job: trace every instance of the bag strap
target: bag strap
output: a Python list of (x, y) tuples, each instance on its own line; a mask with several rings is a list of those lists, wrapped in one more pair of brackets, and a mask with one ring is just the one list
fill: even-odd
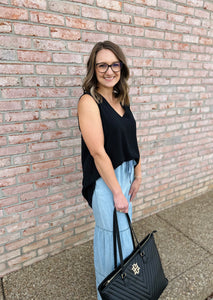
[[(120, 237), (118, 222), (117, 217), (117, 213), (116, 208), (114, 208), (113, 219), (113, 236), (114, 254), (114, 267), (117, 268), (117, 246), (118, 244), (118, 248), (120, 259), (122, 270), (123, 268), (123, 257), (121, 244)], [(134, 250), (136, 248), (135, 241), (136, 240), (138, 246), (139, 244), (139, 243), (135, 233), (132, 226), (130, 218), (128, 213), (124, 214), (126, 215), (127, 219), (131, 234), (133, 246)], [(117, 240), (117, 244), (116, 242)]]

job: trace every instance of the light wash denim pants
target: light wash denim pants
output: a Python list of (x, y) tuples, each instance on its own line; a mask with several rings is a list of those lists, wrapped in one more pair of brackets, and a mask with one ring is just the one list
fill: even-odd
[[(94, 215), (96, 223), (94, 237), (94, 261), (96, 277), (96, 286), (98, 289), (98, 286), (109, 273), (113, 271), (114, 267), (113, 237), (113, 218), (114, 202), (112, 193), (101, 177), (96, 182), (96, 186), (93, 194), (92, 205)], [(115, 169), (115, 173), (123, 192), (129, 203), (129, 212), (130, 220), (132, 217), (132, 204), (130, 201), (129, 191), (134, 178), (134, 168), (135, 162), (132, 160), (124, 163)], [(120, 233), (123, 256), (124, 259), (132, 252), (133, 248), (132, 240), (126, 216), (124, 213), (117, 212), (118, 222)], [(97, 290), (98, 300), (102, 299), (98, 291)], [(117, 253), (118, 265), (120, 261), (119, 256)]]

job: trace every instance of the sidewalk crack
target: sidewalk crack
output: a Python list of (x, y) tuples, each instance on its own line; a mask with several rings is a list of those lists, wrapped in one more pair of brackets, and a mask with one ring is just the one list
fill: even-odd
[(1, 276), (0, 280), (1, 278), (1, 288), (2, 292), (3, 300), (6, 300), (5, 291), (4, 286), (3, 279)]

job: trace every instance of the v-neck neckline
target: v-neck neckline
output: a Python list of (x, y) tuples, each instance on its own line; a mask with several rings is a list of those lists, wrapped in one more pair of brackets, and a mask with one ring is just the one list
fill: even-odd
[(120, 102), (121, 107), (125, 110), (124, 111), (123, 115), (122, 115), (114, 109), (110, 103), (102, 96), (104, 100), (113, 111), (121, 118), (123, 118), (126, 113), (126, 109), (124, 105), (123, 107)]

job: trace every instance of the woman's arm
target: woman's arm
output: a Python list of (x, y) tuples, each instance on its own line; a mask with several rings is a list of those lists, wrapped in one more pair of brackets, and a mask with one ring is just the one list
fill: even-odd
[(129, 193), (131, 197), (130, 200), (131, 202), (134, 199), (140, 187), (142, 179), (141, 172), (141, 159), (139, 159), (139, 161), (136, 167), (135, 166), (134, 175), (134, 180), (131, 186)]
[(97, 169), (100, 175), (103, 179), (112, 192), (116, 209), (123, 212), (128, 213), (128, 202), (123, 193), (116, 177), (112, 163), (104, 148), (104, 136), (102, 124), (99, 110), (97, 104), (91, 96), (87, 95), (83, 95), (79, 101), (78, 107), (78, 111), (79, 123), (82, 135), (85, 142), (94, 160)]

